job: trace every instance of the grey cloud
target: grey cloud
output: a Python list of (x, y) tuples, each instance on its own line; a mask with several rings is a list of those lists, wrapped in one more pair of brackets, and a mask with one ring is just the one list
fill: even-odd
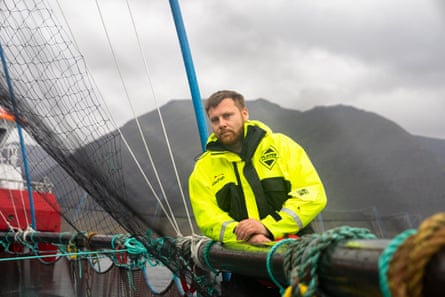
[[(350, 0), (328, 1), (301, 1), (285, 0), (260, 2), (251, 0), (204, 1), (191, 0), (180, 3), (203, 97), (220, 88), (237, 88), (250, 98), (262, 97), (275, 101), (281, 105), (298, 109), (306, 109), (318, 104), (334, 104), (341, 103), (354, 105), (390, 116), (394, 121), (402, 123), (407, 129), (436, 135), (439, 123), (427, 119), (435, 117), (432, 112), (441, 108), (423, 109), (424, 124), (417, 118), (423, 115), (413, 116), (414, 108), (404, 108), (400, 99), (402, 91), (416, 104), (422, 104), (414, 97), (425, 98), (434, 104), (445, 95), (442, 85), (445, 78), (445, 20), (445, 5), (440, 0), (398, 0), (388, 1), (380, 0), (358, 1)], [(149, 60), (149, 64), (156, 91), (163, 100), (190, 97), (183, 64), (170, 10), (167, 4), (150, 4), (134, 1), (138, 14), (139, 26)], [(139, 81), (142, 73), (133, 44), (129, 43), (119, 51), (119, 58), (130, 80)], [(111, 73), (110, 62), (97, 46), (88, 46), (91, 56), (97, 56), (95, 66)], [(83, 32), (92, 44), (100, 39), (94, 30)], [(399, 112), (388, 113), (386, 106), (398, 106)]]

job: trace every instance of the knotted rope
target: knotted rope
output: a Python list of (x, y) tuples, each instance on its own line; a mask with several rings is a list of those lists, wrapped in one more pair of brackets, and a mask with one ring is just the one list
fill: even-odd
[[(380, 284), (384, 297), (419, 297), (423, 296), (423, 281), (426, 266), (434, 255), (440, 250), (445, 247), (445, 213), (438, 213), (423, 221), (416, 232), (412, 232), (406, 231), (392, 241), (385, 250), (380, 259)], [(390, 250), (395, 250), (391, 258), (387, 256), (391, 254)]]
[[(318, 266), (318, 261), (322, 252), (332, 244), (342, 240), (353, 239), (372, 239), (377, 238), (367, 229), (344, 226), (329, 230), (320, 234), (313, 234), (305, 235), (291, 243), (288, 250), (285, 255), (284, 260), (284, 270), (288, 272), (289, 283), (292, 288), (291, 296), (296, 297), (307, 297), (315, 295), (318, 284), (318, 278), (317, 274)], [(289, 295), (289, 289), (285, 294)]]

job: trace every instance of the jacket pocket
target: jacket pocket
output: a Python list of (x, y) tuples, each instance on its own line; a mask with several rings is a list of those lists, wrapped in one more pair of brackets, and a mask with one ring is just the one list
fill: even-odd
[(286, 180), (282, 177), (277, 177), (273, 178), (268, 178), (261, 181), (262, 186), (268, 203), (275, 211), (279, 211), (286, 200), (291, 197), (289, 196), (290, 186), (290, 182)]
[(226, 212), (236, 221), (240, 221), (247, 218), (247, 211), (245, 201), (241, 191), (238, 186), (232, 183), (227, 184), (221, 189), (216, 193), (216, 198), (219, 208)]

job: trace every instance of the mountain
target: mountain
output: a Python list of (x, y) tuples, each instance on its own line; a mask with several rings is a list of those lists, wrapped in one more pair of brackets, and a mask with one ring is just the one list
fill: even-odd
[(418, 136), (419, 141), (424, 145), (425, 149), (426, 149), (432, 152), (437, 159), (438, 162), (442, 164), (442, 166), (445, 166), (445, 142), (443, 139), (439, 139), (428, 137)]
[[(251, 119), (262, 120), (275, 131), (285, 133), (303, 146), (316, 167), (325, 186), (328, 197), (328, 206), (323, 215), (323, 223), (329, 227), (331, 222), (361, 226), (364, 221), (372, 221), (372, 226), (362, 225), (379, 231), (382, 236), (389, 235), (381, 229), (391, 229), (397, 232), (413, 226), (424, 218), (444, 209), (443, 199), (445, 191), (445, 140), (428, 138), (410, 134), (395, 123), (377, 114), (343, 105), (316, 107), (305, 112), (283, 108), (265, 99), (247, 101)], [(122, 147), (123, 174), (129, 199), (126, 204), (134, 213), (150, 218), (159, 212), (159, 203), (153, 198), (152, 190), (160, 197), (165, 193), (178, 220), (185, 222), (187, 216), (179, 190), (181, 188), (188, 204), (188, 177), (194, 167), (194, 160), (202, 152), (191, 100), (172, 100), (160, 108), (168, 138), (167, 145), (158, 112), (154, 111), (141, 115), (138, 119), (151, 154), (147, 154), (135, 121), (130, 121), (120, 128), (132, 151)], [(50, 168), (41, 170), (47, 172), (51, 180), (56, 180), (62, 176), (58, 170)], [(148, 186), (137, 167), (143, 168), (150, 183)], [(169, 153), (170, 149), (175, 162), (173, 167)], [(140, 163), (136, 164), (130, 154), (135, 155)], [(156, 181), (158, 176), (162, 183), (162, 188)], [(76, 208), (76, 202), (71, 200), (72, 208)], [(169, 225), (159, 221), (155, 225)], [(178, 174), (173, 173), (176, 166)], [(152, 161), (157, 169), (153, 170)], [(179, 189), (177, 177), (181, 184)]]
[[(437, 160), (437, 156), (425, 144), (425, 139), (410, 134), (395, 123), (379, 115), (352, 107), (340, 105), (314, 108), (304, 112), (283, 108), (264, 99), (247, 102), (251, 119), (257, 119), (265, 122), (275, 131), (287, 134), (303, 146), (316, 166), (325, 185), (329, 200), (328, 209), (337, 210), (351, 210), (369, 208), (377, 208), (382, 216), (398, 213), (407, 213), (419, 215), (423, 217), (431, 215), (444, 207), (443, 199), (445, 170)], [(201, 151), (195, 119), (190, 100), (173, 100), (160, 108), (172, 150), (183, 185), (183, 190), (187, 193), (187, 179), (193, 167), (194, 159)], [(139, 121), (150, 144), (155, 161), (161, 168), (160, 175), (174, 185), (175, 178), (170, 171), (169, 159), (157, 112), (153, 111), (140, 117)], [(144, 156), (139, 136), (135, 129), (135, 122), (131, 121), (122, 127), (123, 134), (129, 136), (129, 142), (134, 144), (138, 156)], [(445, 145), (445, 140), (435, 140), (438, 144)], [(174, 198), (173, 190), (169, 188), (167, 192)], [(130, 182), (135, 181), (134, 173)], [(133, 193), (137, 196), (143, 193)]]

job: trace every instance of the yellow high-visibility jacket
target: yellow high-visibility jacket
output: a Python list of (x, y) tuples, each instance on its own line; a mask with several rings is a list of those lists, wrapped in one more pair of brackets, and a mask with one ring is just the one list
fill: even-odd
[(236, 241), (234, 230), (239, 221), (248, 218), (259, 219), (275, 239), (291, 234), (296, 234), (311, 222), (326, 206), (327, 200), (323, 185), (313, 165), (303, 148), (287, 136), (279, 133), (274, 133), (264, 124), (258, 121), (247, 121), (244, 126), (244, 139), (242, 152), (238, 154), (227, 150), (217, 139), (215, 135), (211, 134), (207, 142), (206, 151), (199, 158), (189, 179), (189, 192), (194, 215), (198, 226), (204, 235), (217, 241), (226, 242)]

